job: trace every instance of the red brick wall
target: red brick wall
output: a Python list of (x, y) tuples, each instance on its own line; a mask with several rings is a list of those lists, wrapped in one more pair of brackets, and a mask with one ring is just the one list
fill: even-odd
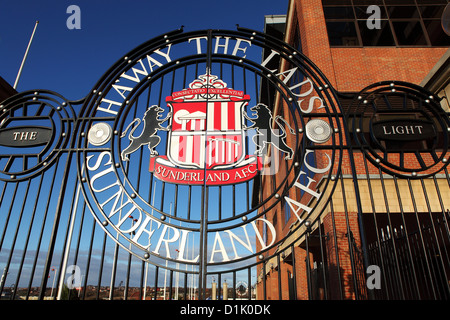
[(448, 48), (417, 48), (375, 47), (373, 48), (331, 48), (332, 57), (334, 69), (336, 76), (336, 88), (340, 91), (358, 91), (369, 85), (379, 81), (390, 80), (399, 80), (419, 84), (429, 72), (445, 52)]

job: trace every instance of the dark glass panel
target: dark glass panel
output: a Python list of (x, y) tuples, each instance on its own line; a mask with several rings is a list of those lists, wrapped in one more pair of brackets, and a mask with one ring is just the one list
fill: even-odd
[(330, 45), (333, 46), (360, 46), (357, 36), (355, 24), (353, 21), (343, 21), (341, 22), (327, 22), (327, 27)]
[(450, 46), (450, 36), (444, 33), (440, 20), (424, 20), (424, 24), (426, 29), (432, 46)]
[(322, 0), (322, 3), (324, 6), (329, 5), (333, 6), (340, 5), (351, 5), (351, 0)]
[(423, 30), (419, 21), (393, 21), (392, 23), (394, 28), (398, 43), (400, 45), (422, 46), (427, 45), (424, 34)]
[(387, 6), (387, 8), (386, 8), (390, 18), (393, 19), (412, 19), (416, 18), (416, 19), (420, 18), (419, 13), (416, 6)]
[(419, 9), (421, 13), (422, 18), (428, 18), (441, 19), (445, 6), (420, 6)]
[(362, 42), (364, 46), (391, 46), (395, 45), (395, 44), (390, 26), (387, 20), (380, 20), (380, 29), (369, 29), (367, 25), (366, 21), (358, 21), (360, 32)]
[(383, 5), (383, 1), (381, 0), (353, 0), (353, 5), (356, 6), (367, 6), (365, 7), (372, 5), (377, 5), (381, 6)]
[(415, 5), (415, 1), (413, 0), (385, 0), (385, 4), (388, 5)]
[(417, 0), (417, 2), (419, 5), (422, 4), (444, 4), (444, 5), (448, 3), (448, 1), (446, 0)]
[(324, 11), (325, 19), (354, 19), (353, 7), (347, 7), (341, 6), (343, 7), (323, 7)]
[[(371, 10), (370, 13), (367, 13), (367, 8), (370, 6), (356, 6), (355, 9), (355, 11), (357, 19), (366, 19), (370, 17), (373, 14)], [(384, 6), (380, 6), (380, 11), (381, 17), (382, 19), (387, 18), (386, 12), (384, 8)]]

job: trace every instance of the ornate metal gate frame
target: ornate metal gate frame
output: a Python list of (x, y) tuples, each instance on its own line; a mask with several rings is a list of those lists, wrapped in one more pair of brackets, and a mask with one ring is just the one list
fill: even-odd
[[(111, 67), (84, 99), (72, 102), (49, 90), (26, 91), (1, 103), (0, 126), (0, 171), (1, 187), (0, 220), (0, 267), (3, 271), (0, 289), (2, 299), (301, 299), (448, 298), (449, 254), (448, 204), (442, 188), (448, 188), (448, 117), (439, 106), (438, 97), (412, 84), (393, 82), (380, 83), (364, 89), (347, 105), (346, 98), (337, 93), (317, 67), (298, 50), (272, 37), (253, 30), (240, 28), (236, 31), (208, 30), (185, 33), (180, 29), (155, 38), (132, 50)], [(367, 289), (367, 271), (371, 265), (381, 268), (382, 289)], [(406, 208), (399, 184), (407, 181), (412, 209)], [(380, 212), (374, 189), (384, 191), (385, 208)], [(417, 182), (428, 208), (418, 208)], [(395, 210), (389, 204), (392, 185), (397, 194)], [(419, 228), (411, 227), (414, 217)], [(436, 187), (432, 196), (430, 183)]]

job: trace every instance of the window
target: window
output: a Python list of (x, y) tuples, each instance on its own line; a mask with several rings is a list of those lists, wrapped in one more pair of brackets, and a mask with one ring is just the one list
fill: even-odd
[(355, 22), (351, 21), (331, 21), (327, 23), (327, 28), (329, 37), (330, 45), (333, 46), (359, 46), (360, 44), (357, 35)]
[(389, 24), (387, 20), (382, 20), (380, 23), (381, 29), (368, 29), (366, 26), (366, 22), (358, 20), (358, 25), (362, 41), (362, 46), (394, 46), (395, 44), (391, 29)]
[(398, 45), (402, 46), (413, 45), (423, 46), (428, 45), (421, 25), (419, 21), (392, 21), (393, 26), (397, 39)]
[[(441, 17), (448, 0), (347, 0), (343, 1), (333, 0), (322, 0), (330, 46), (337, 47), (382, 46), (450, 46), (450, 37), (445, 34), (441, 25)], [(367, 13), (367, 8), (371, 5), (377, 5), (380, 9), (380, 19), (378, 28), (369, 28), (368, 19), (372, 17), (372, 12)]]

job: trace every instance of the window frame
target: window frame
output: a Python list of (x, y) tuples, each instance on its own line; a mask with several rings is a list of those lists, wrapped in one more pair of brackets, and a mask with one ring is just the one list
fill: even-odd
[[(407, 48), (428, 47), (449, 47), (450, 44), (444, 45), (437, 45), (433, 44), (429, 35), (427, 27), (425, 24), (426, 21), (439, 20), (439, 17), (423, 17), (422, 15), (426, 7), (445, 7), (447, 1), (443, 0), (369, 0), (371, 1), (357, 0), (338, 1), (330, 0), (322, 0), (322, 7), (328, 34), (330, 47), (335, 48), (391, 47)], [(365, 18), (357, 17), (360, 16), (359, 8), (365, 7), (367, 8), (370, 4), (374, 4), (380, 6), (382, 13), (381, 21), (387, 21), (394, 44), (392, 45), (370, 45), (364, 44), (361, 33), (360, 26), (360, 21), (367, 21), (368, 16)], [(356, 33), (357, 45), (339, 45), (331, 44), (328, 27), (328, 22), (353, 22)], [(400, 44), (396, 29), (394, 28), (395, 22), (418, 22), (426, 44)], [(392, 12), (389, 11), (389, 7), (415, 7), (417, 12), (417, 17), (413, 18), (391, 18)], [(326, 8), (331, 8), (333, 7), (342, 7), (351, 8), (353, 14), (353, 18), (346, 17), (344, 18), (326, 18)]]

